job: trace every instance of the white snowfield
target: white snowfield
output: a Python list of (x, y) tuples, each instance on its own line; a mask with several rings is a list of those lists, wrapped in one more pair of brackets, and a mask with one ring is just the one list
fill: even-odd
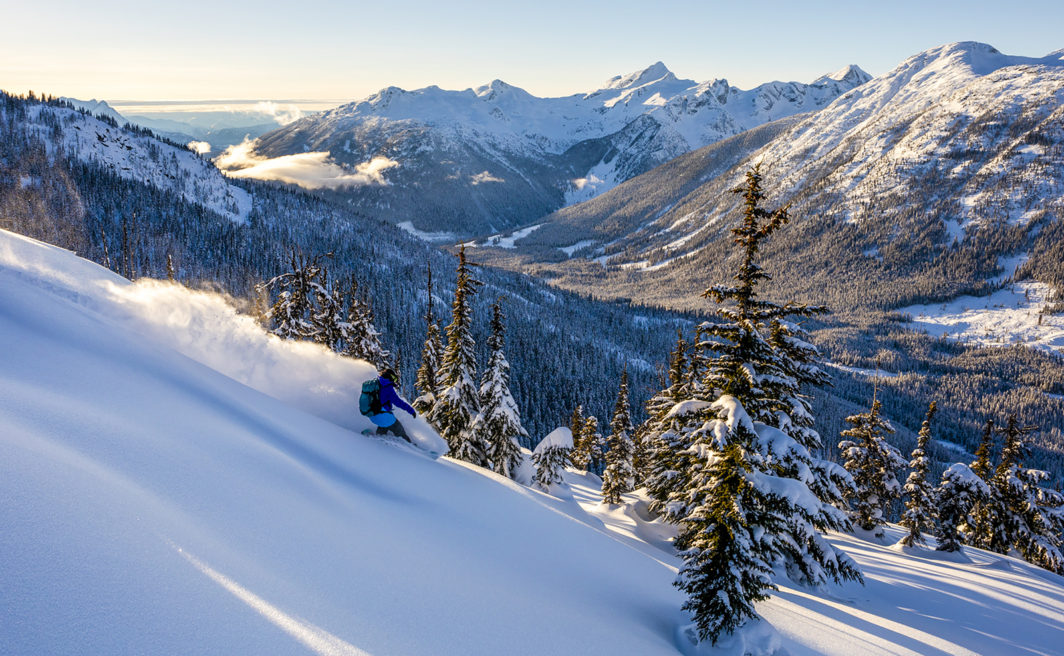
[(898, 312), (912, 315), (913, 327), (936, 336), (988, 346), (1022, 345), (1064, 356), (1064, 315), (1042, 312), (1049, 301), (1052, 290), (1047, 284), (1036, 282), (1023, 282), (1014, 284), (984, 297), (961, 296), (941, 304), (919, 305), (902, 308)]
[[(768, 621), (717, 647), (694, 648), (682, 641), (682, 595), (671, 586), (678, 562), (669, 549), (669, 528), (651, 520), (639, 496), (617, 507), (599, 504), (595, 477), (569, 472), (569, 497), (554, 498), (448, 458), (433, 460), (419, 449), (358, 434), (368, 424), (356, 411), (358, 385), (373, 372), (366, 364), (336, 358), (317, 347), (276, 341), (212, 296), (157, 282), (129, 283), (73, 254), (0, 231), (0, 652), (6, 654), (224, 654), (417, 655), (464, 654), (734, 654), (741, 643), (801, 654), (1060, 654), (1064, 617), (1064, 579), (1010, 558), (969, 550), (961, 563), (938, 558), (932, 551), (907, 554), (850, 535), (831, 538), (861, 564), (868, 582), (814, 592), (787, 585), (760, 609)], [(440, 439), (425, 424), (408, 423), (426, 447)]]

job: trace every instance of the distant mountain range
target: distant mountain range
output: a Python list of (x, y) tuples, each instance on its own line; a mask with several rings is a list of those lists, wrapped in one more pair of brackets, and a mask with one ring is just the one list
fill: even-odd
[(869, 75), (853, 65), (809, 83), (771, 82), (744, 92), (721, 79), (699, 83), (677, 77), (660, 62), (640, 71), (608, 80), (599, 90), (558, 98), (540, 98), (499, 80), (474, 89), (453, 92), (433, 86), (409, 92), (392, 86), (365, 99), (305, 118), (259, 137), (253, 145), (256, 158), (277, 158), (311, 152), (328, 152), (332, 161), (352, 171), (378, 157), (395, 163), (385, 176), (389, 184), (341, 187), (326, 193), (365, 212), (421, 232), (441, 233), (447, 238), (491, 233), (525, 223), (567, 205), (597, 196), (620, 183), (687, 152), (777, 119), (822, 108), (868, 80)]
[(1008, 56), (983, 43), (948, 44), (910, 57), (889, 73), (859, 86), (817, 112), (775, 122), (677, 158), (590, 201), (565, 208), (524, 227), (519, 238), (506, 240), (506, 233), (482, 243), (507, 247), (493, 250), (496, 263), (554, 278), (560, 284), (598, 294), (700, 308), (702, 286), (691, 281), (725, 282), (726, 266), (722, 258), (741, 199), (729, 193), (755, 163), (762, 163), (768, 205), (790, 204), (794, 220), (769, 249), (767, 266), (780, 285), (812, 301), (829, 302), (836, 308), (890, 308), (951, 297), (961, 293), (985, 293), (992, 285), (1019, 271), (1054, 284), (1064, 281), (1058, 243), (1064, 230), (1064, 50), (1041, 58)]

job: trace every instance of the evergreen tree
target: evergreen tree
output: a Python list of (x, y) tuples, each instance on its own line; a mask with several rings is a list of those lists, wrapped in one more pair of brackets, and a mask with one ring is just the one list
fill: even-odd
[(567, 439), (560, 433), (564, 433), (564, 428), (549, 435), (538, 445), (533, 453), (532, 460), (535, 472), (533, 484), (544, 491), (550, 492), (552, 487), (563, 482), (562, 473), (566, 467), (571, 465), (570, 454), (572, 449), (571, 432)]
[(667, 419), (670, 412), (677, 404), (692, 397), (688, 377), (687, 343), (678, 330), (676, 346), (670, 355), (667, 386), (646, 402), (647, 419), (644, 423), (645, 428), (643, 440), (646, 445), (647, 455), (645, 482), (651, 501), (651, 510), (657, 514), (669, 517), (672, 522), (678, 521), (677, 517), (668, 515), (667, 506), (674, 493), (683, 487), (690, 462), (681, 455), (685, 448), (681, 443), (682, 435), (693, 430), (694, 426), (686, 427), (683, 418), (685, 413), (672, 419)]
[(838, 443), (843, 456), (846, 460), (844, 466), (852, 475), (856, 485), (849, 498), (852, 509), (851, 518), (856, 525), (865, 531), (873, 531), (877, 538), (883, 537), (888, 511), (891, 504), (900, 497), (902, 489), (896, 477), (897, 470), (905, 466), (905, 462), (898, 450), (886, 441), (886, 435), (894, 433), (894, 428), (880, 415), (881, 403), (875, 399), (869, 412), (851, 416), (844, 420), (853, 427), (842, 432), (842, 436), (854, 439)]
[(1013, 546), (1030, 562), (1054, 571), (1064, 570), (1064, 534), (1064, 495), (1040, 485), (1050, 477), (1045, 471), (1025, 468), (1024, 461), (1029, 453), (1023, 437), (1036, 429), (1032, 426), (1019, 427), (1016, 415), (1010, 415), (1002, 432), (1004, 440), (1000, 462), (991, 481), (994, 497), (991, 503), (991, 521), (995, 529), (988, 546), (995, 551), (1006, 554)]
[(294, 251), (289, 255), (290, 271), (277, 276), (260, 286), (262, 293), (267, 294), (274, 289), (278, 290), (276, 300), (267, 312), (266, 317), (270, 332), (284, 339), (293, 339), (300, 340), (313, 339), (317, 331), (313, 321), (315, 295), (322, 269), (318, 257), (309, 259)]
[[(348, 287), (347, 319), (341, 327), (339, 342), (344, 345), (341, 352), (346, 356), (364, 360), (372, 364), (380, 371), (391, 364), (391, 355), (383, 346), (380, 339), (381, 335), (374, 325), (373, 313), (367, 301), (361, 297), (356, 279), (351, 275)], [(334, 307), (342, 307), (337, 296)]]
[(591, 457), (591, 452), (590, 443), (585, 437), (585, 429), (586, 419), (583, 414), (583, 410), (582, 405), (578, 405), (574, 410), (571, 416), (570, 423), (570, 428), (572, 435), (573, 446), (570, 455), (571, 464), (577, 469), (588, 471)]
[(440, 380), (443, 388), (429, 415), (430, 420), (448, 442), (452, 456), (480, 466), (488, 466), (488, 447), (472, 429), (473, 422), (480, 410), (479, 393), (475, 382), (476, 376), (475, 345), (471, 328), (471, 298), (476, 292), (481, 283), (473, 278), (470, 270), (473, 265), (467, 261), (464, 245), (459, 248), (456, 286), (452, 310), (452, 322), (447, 327), (447, 346), (444, 353)]
[(313, 281), (311, 285), (311, 290), (314, 301), (311, 311), (311, 323), (313, 327), (313, 341), (333, 350), (339, 351), (344, 343), (344, 338), (348, 331), (348, 325), (343, 316), (344, 312), (343, 294), (337, 289), (330, 289), (327, 267), (322, 266), (317, 280)]
[(931, 437), (930, 424), (937, 410), (937, 404), (932, 402), (919, 432), (917, 446), (912, 452), (909, 465), (911, 470), (904, 489), (907, 496), (906, 509), (900, 522), (901, 526), (908, 528), (908, 533), (902, 538), (901, 543), (906, 546), (925, 545), (923, 531), (932, 529), (935, 509), (934, 490), (927, 478), (930, 467), (930, 460), (927, 453)]
[(759, 166), (746, 174), (746, 184), (733, 191), (744, 196), (743, 220), (732, 232), (742, 256), (732, 286), (713, 286), (702, 294), (718, 303), (720, 320), (703, 322), (694, 369), (705, 372), (693, 399), (678, 402), (666, 415), (680, 431), (674, 442), (691, 461), (681, 488), (670, 495), (666, 507), (671, 514), (682, 516), (677, 544), (684, 562), (676, 584), (690, 596), (684, 608), (693, 612), (700, 638), (714, 641), (756, 616), (753, 606), (774, 588), (770, 574), (778, 565), (800, 582), (815, 585), (831, 580), (861, 579), (854, 562), (825, 540), (820, 531), (849, 525), (844, 514), (817, 494), (841, 493), (835, 481), (847, 481), (845, 474), (836, 472), (827, 480), (817, 480), (833, 469), (819, 465), (806, 444), (819, 446), (808, 404), (799, 389), (802, 383), (821, 378), (813, 347), (799, 342), (800, 329), (787, 318), (815, 315), (821, 309), (797, 304), (778, 305), (757, 298), (757, 286), (768, 277), (755, 260), (762, 243), (789, 219), (786, 208), (770, 212), (762, 208)]
[(589, 415), (585, 420), (584, 426), (582, 432), (583, 448), (585, 448), (588, 455), (588, 462), (587, 471), (595, 474), (601, 476), (603, 472), (604, 464), (605, 443), (604, 438), (599, 428), (599, 420), (594, 415)]
[(607, 439), (608, 450), (605, 455), (606, 465), (603, 477), (602, 495), (605, 503), (614, 504), (620, 503), (622, 494), (629, 492), (635, 487), (635, 471), (633, 463), (635, 445), (630, 435), (633, 429), (631, 421), (627, 369), (623, 371), (613, 416), (610, 425), (610, 433)]
[(416, 385), (418, 396), (412, 404), (419, 413), (426, 414), (430, 411), (435, 402), (440, 390), (439, 379), (442, 347), (439, 328), (433, 313), (432, 273), (430, 264), (428, 271), (428, 299), (426, 315), (426, 338), (422, 352), (420, 365), (417, 372)]
[(939, 537), (937, 550), (949, 552), (960, 551), (963, 540), (963, 531), (972, 523), (971, 510), (976, 504), (989, 498), (990, 490), (986, 483), (967, 466), (961, 463), (955, 463), (944, 472), (940, 483), (935, 492)]
[(521, 452), (518, 440), (522, 437), (527, 438), (527, 433), (521, 424), (518, 408), (509, 389), (510, 377), (510, 366), (503, 352), (505, 327), (500, 302), (494, 303), (488, 347), (490, 352), (489, 361), (484, 373), (480, 390), (481, 411), (474, 422), (472, 429), (487, 446), (487, 454), (493, 471), (513, 479), (521, 460)]
[[(988, 497), (978, 499), (971, 510), (972, 522), (965, 526), (967, 543), (980, 548), (989, 549), (992, 536), (994, 532), (991, 515), (993, 503), (994, 489), (990, 487)], [(991, 460), (991, 451), (993, 443), (994, 423), (992, 418), (988, 418), (979, 446), (975, 452), (976, 459), (972, 464), (970, 468), (983, 482), (989, 485), (993, 475), (994, 469)]]

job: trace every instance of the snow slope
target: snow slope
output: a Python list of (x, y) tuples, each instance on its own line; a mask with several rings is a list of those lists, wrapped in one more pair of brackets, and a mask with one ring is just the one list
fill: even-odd
[[(569, 472), (570, 498), (552, 498), (473, 467), (354, 432), (366, 424), (353, 410), (358, 383), (372, 372), (362, 363), (345, 361), (310, 345), (287, 344), (268, 337), (216, 298), (154, 281), (131, 284), (64, 251), (0, 230), (0, 525), (0, 651), (13, 654), (136, 653), (255, 654), (677, 654), (682, 598), (671, 586), (677, 564), (663, 533), (633, 494), (628, 505), (604, 506), (596, 501), (596, 478)], [(747, 634), (798, 654), (1048, 654), (1057, 649), (1064, 618), (1064, 580), (1009, 558), (968, 551), (972, 562), (953, 562), (902, 553), (852, 537), (835, 536), (865, 570), (868, 584), (814, 593), (784, 585), (778, 596), (760, 608), (771, 623)], [(411, 424), (419, 440), (439, 440), (426, 426)], [(687, 653), (730, 654), (722, 649), (686, 649)]]
[[(252, 198), (245, 190), (230, 183), (216, 167), (189, 150), (164, 143), (150, 136), (131, 132), (94, 117), (67, 108), (38, 104), (28, 105), (23, 115), (16, 115), (10, 126), (24, 133), (23, 139), (27, 141), (36, 138), (46, 145), (50, 157), (62, 156), (103, 166), (119, 177), (144, 183), (172, 191), (190, 202), (240, 223), (246, 220), (252, 208)], [(82, 104), (86, 111), (95, 111), (109, 117), (107, 104), (95, 105)]]

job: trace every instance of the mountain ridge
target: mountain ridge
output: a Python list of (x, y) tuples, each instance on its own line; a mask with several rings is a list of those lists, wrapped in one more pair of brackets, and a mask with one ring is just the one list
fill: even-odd
[(310, 151), (325, 152), (342, 167), (352, 168), (379, 156), (397, 163), (386, 175), (389, 185), (382, 189), (346, 188), (329, 195), (396, 224), (409, 221), (422, 232), (450, 232), (462, 237), (506, 229), (579, 200), (587, 199), (678, 155), (776, 119), (819, 108), (870, 78), (856, 66), (847, 66), (839, 79), (823, 75), (812, 84), (769, 82), (744, 92), (721, 79), (699, 83), (678, 78), (660, 61), (640, 71), (611, 78), (598, 90), (556, 98), (539, 98), (501, 80), (455, 92), (431, 86), (409, 91), (389, 86), (368, 97), (301, 120), (259, 137), (252, 145), (257, 157), (276, 158)]

